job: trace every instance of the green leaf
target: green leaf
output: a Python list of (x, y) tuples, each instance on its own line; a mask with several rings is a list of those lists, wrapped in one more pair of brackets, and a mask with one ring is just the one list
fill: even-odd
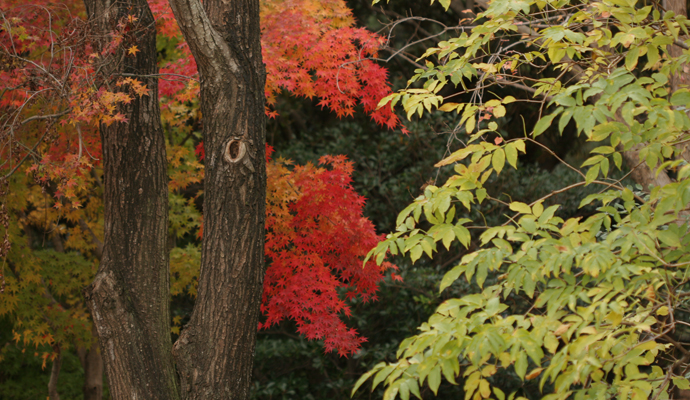
[(532, 206), (532, 212), (535, 217), (539, 218), (544, 210), (543, 203), (544, 202), (540, 201), (538, 202)]
[(421, 245), (415, 245), (410, 251), (410, 257), (413, 263), (415, 263), (421, 256), (423, 252), (423, 249)]
[(680, 89), (673, 93), (670, 101), (672, 105), (677, 106), (690, 106), (690, 92), (686, 89)]
[(539, 216), (538, 222), (541, 226), (542, 225), (546, 224), (553, 216), (555, 212), (559, 207), (558, 205), (554, 205), (547, 208), (547, 209), (542, 212), (541, 216)]
[[(399, 386), (399, 392), (401, 400), (409, 400), (409, 388), (407, 384), (407, 382), (401, 382)], [(395, 398), (394, 394), (392, 398), (391, 396), (391, 400)], [(442, 1), (444, 0), (439, 0)]]
[(455, 234), (453, 230), (449, 227), (446, 231), (442, 238), (443, 245), (445, 246), (447, 250), (449, 250), (453, 240), (455, 239)]
[(682, 390), (686, 390), (690, 389), (690, 384), (686, 378), (682, 377), (673, 377), (672, 379), (675, 386)]
[(469, 134), (473, 132), (475, 128), (476, 124), (476, 120), (474, 116), (472, 116), (468, 118), (466, 124), (466, 133)]
[(562, 135), (564, 129), (570, 121), (573, 115), (573, 113), (572, 109), (568, 109), (563, 112), (559, 121), (559, 126), (558, 124), (559, 131)]
[(613, 153), (616, 150), (611, 146), (601, 146), (592, 150), (591, 153), (600, 154), (604, 154), (604, 155)]
[(494, 117), (499, 118), (505, 116), (506, 112), (506, 108), (504, 106), (500, 105), (494, 107), (492, 111)]
[(644, 68), (646, 70), (652, 68), (659, 61), (660, 57), (658, 47), (652, 44), (651, 44), (647, 46), (647, 59), (648, 61)]
[(560, 106), (555, 112), (551, 114), (541, 118), (536, 124), (533, 131), (532, 136), (536, 138), (538, 136), (551, 126), (553, 119), (564, 109)]
[(372, 384), (372, 390), (387, 377), (388, 377), (395, 367), (391, 365), (386, 365), (388, 366), (383, 367), (382, 366), (376, 375)]
[(510, 203), (509, 208), (513, 211), (518, 212), (524, 214), (531, 214), (532, 212), (531, 208), (526, 204), (521, 202), (514, 202)]
[(680, 239), (676, 233), (670, 230), (665, 230), (663, 231), (658, 231), (657, 236), (660, 241), (667, 246), (674, 247), (678, 248), (682, 246)]
[(432, 243), (434, 243), (430, 241), (428, 237), (420, 241), (420, 245), (429, 258), (433, 258), (433, 250)]
[(518, 155), (517, 150), (514, 144), (514, 142), (510, 142), (505, 146), (504, 151), (505, 149), (506, 158), (508, 162), (513, 168), (517, 169), (517, 163)]
[(461, 104), (449, 102), (450, 103), (444, 103), (440, 108), (439, 106), (439, 110), (446, 112), (450, 112), (455, 110), (460, 111), (460, 109), (462, 109), (463, 104)]
[(589, 184), (596, 180), (598, 176), (600, 168), (601, 167), (597, 164), (590, 168), (587, 173), (585, 178), (586, 184)]
[(436, 396), (441, 380), (441, 373), (440, 366), (438, 365), (432, 369), (428, 376), (428, 383), (430, 388)]
[(557, 350), (559, 343), (558, 339), (553, 334), (549, 332), (544, 337), (544, 341), (543, 339), (544, 346), (550, 353), (555, 354)]
[(376, 108), (378, 109), (382, 107), (393, 99), (395, 97), (400, 95), (397, 93), (393, 93), (381, 99)]
[(582, 167), (584, 167), (596, 164), (600, 162), (604, 157), (601, 155), (596, 155), (592, 157), (591, 157), (584, 162), (581, 166)]
[(622, 155), (619, 153), (617, 152), (613, 154), (614, 163), (619, 170), (622, 168)]
[(481, 189), (477, 189), (475, 193), (476, 199), (480, 205), (487, 196), (487, 192), (486, 189), (482, 188)]
[(439, 293), (442, 292), (454, 282), (465, 272), (467, 265), (461, 264), (448, 271), (444, 276), (440, 284), (440, 288)]
[(637, 65), (639, 56), (639, 52), (640, 48), (641, 47), (633, 46), (628, 52), (625, 58), (625, 63), (626, 67), (629, 71), (633, 71)]
[(527, 153), (526, 152), (525, 144), (523, 139), (520, 139), (513, 142), (510, 142), (515, 144), (515, 148), (523, 153)]
[(518, 376), (521, 380), (524, 380), (524, 376), (525, 376), (528, 365), (527, 357), (525, 352), (521, 351), (518, 355), (517, 359), (515, 362), (515, 371)]
[(351, 392), (351, 397), (353, 397), (355, 392), (357, 391), (359, 387), (381, 368), (385, 366), (387, 364), (384, 362), (382, 362), (378, 364), (371, 370), (362, 375), (355, 384)]
[(504, 166), (506, 157), (506, 154), (503, 149), (499, 148), (499, 149), (495, 150), (492, 157), (492, 165), (497, 174), (499, 174), (502, 170)]

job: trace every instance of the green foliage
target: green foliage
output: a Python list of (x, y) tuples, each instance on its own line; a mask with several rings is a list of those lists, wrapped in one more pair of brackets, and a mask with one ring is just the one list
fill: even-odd
[[(439, 186), (431, 185), (397, 216), (396, 229), (368, 255), (380, 262), (387, 253), (406, 255), (413, 262), (434, 257), (458, 243), (469, 249), (456, 266), (446, 273), (440, 283), (441, 293), (463, 280), (479, 289), (442, 303), (416, 335), (401, 342), (395, 362), (381, 362), (360, 378), (352, 393), (369, 379), (386, 387), (384, 399), (419, 397), (425, 384), (436, 394), (443, 379), (454, 385), (460, 379), (466, 399), (539, 397), (547, 400), (602, 398), (668, 399), (670, 388), (689, 388), (683, 367), (690, 359), (688, 349), (681, 342), (685, 334), (690, 248), (687, 219), (690, 200), (690, 167), (684, 154), (690, 122), (686, 112), (690, 98), (687, 88), (671, 87), (670, 79), (688, 60), (688, 51), (676, 58), (667, 50), (689, 26), (685, 18), (626, 1), (583, 2), (494, 0), (479, 17), (477, 27), (424, 52), (426, 68), (417, 70), (406, 88), (382, 100), (380, 106), (401, 104), (409, 117), (437, 109), (460, 116), (468, 144), (436, 164), (437, 168), (452, 165), (455, 173)], [(595, 145), (580, 170), (561, 160), (562, 164), (577, 173), (579, 180), (545, 193), (533, 193), (522, 200), (502, 200), (492, 184), (511, 168), (522, 168), (517, 159), (547, 130), (564, 129), (570, 122)], [(450, 83), (481, 100), (484, 92), (478, 82), (505, 80), (509, 78), (541, 99), (543, 113), (526, 138), (498, 139), (497, 120), (509, 112), (514, 96), (461, 103), (447, 103), (441, 93)], [(669, 169), (677, 170), (675, 179), (644, 194), (623, 186), (620, 179), (611, 179), (614, 167), (620, 170), (633, 149), (640, 153), (631, 168), (646, 168), (651, 179)], [(580, 206), (598, 207), (592, 215), (568, 217), (552, 198), (572, 189), (597, 186), (599, 190), (581, 198)], [(499, 222), (476, 223), (464, 216), (491, 202), (509, 208)], [(521, 66), (529, 64), (576, 76), (570, 80), (551, 78), (529, 79), (519, 74)], [(539, 394), (508, 387), (500, 376), (515, 374), (522, 382), (537, 381)], [(534, 46), (525, 52), (506, 52), (500, 40)], [(526, 37), (516, 38), (513, 33), (538, 18), (541, 24)], [(474, 247), (472, 231), (481, 232)], [(506, 78), (505, 71), (516, 71), (515, 77)], [(412, 86), (423, 81), (422, 89)]]
[[(50, 373), (50, 362), (47, 367), (42, 368), (42, 361), (38, 354), (52, 351), (49, 346), (29, 347), (18, 345), (12, 341), (12, 331), (8, 319), (4, 318), (0, 322), (0, 341), (4, 344), (0, 352), (2, 356), (2, 367), (0, 371), (0, 398), (10, 400), (26, 400), (45, 399), (48, 395), (48, 384)], [(62, 398), (75, 400), (83, 398), (82, 390), (84, 373), (78, 358), (72, 351), (64, 351), (58, 389)], [(109, 398), (107, 389), (104, 398)]]

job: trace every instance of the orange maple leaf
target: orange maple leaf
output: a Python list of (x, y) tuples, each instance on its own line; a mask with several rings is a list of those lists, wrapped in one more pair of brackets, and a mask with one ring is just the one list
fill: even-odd
[(136, 55), (136, 53), (140, 51), (136, 45), (130, 47), (127, 52), (131, 55)]

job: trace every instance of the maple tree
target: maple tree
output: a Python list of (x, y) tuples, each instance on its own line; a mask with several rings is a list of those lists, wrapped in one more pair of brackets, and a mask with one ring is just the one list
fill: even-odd
[[(165, 2), (150, 2), (158, 19), (157, 30), (178, 51), (163, 67), (159, 76), (181, 80), (156, 82), (155, 56), (146, 3), (136, 2), (107, 15), (100, 2), (87, 2), (88, 20), (80, 3), (57, 7), (49, 3), (17, 4), (3, 2), (2, 77), (7, 84), (0, 98), (3, 115), (3, 209), (5, 244), (2, 255), (11, 272), (3, 274), (2, 314), (11, 313), (16, 321), (16, 343), (53, 346), (42, 354), (45, 361), (52, 360), (56, 378), (61, 354), (72, 344), (94, 350), (87, 310), (79, 290), (93, 279), (99, 260), (102, 274), (88, 292), (90, 312), (114, 298), (95, 292), (105, 285), (119, 285), (107, 274), (119, 270), (115, 249), (123, 244), (111, 237), (122, 235), (111, 229), (125, 229), (131, 218), (142, 218), (137, 209), (112, 211), (116, 204), (107, 187), (132, 179), (125, 167), (146, 158), (143, 153), (132, 153), (130, 160), (109, 158), (128, 136), (134, 143), (156, 143), (157, 167), (150, 171), (154, 184), (134, 183), (133, 197), (144, 195), (157, 203), (161, 214), (171, 209), (170, 232), (181, 237), (201, 228), (201, 219), (192, 199), (177, 194), (191, 184), (201, 182), (208, 172), (197, 159), (191, 142), (167, 143), (167, 160), (158, 158), (166, 152), (156, 123), (157, 93), (160, 89), (164, 123), (175, 138), (189, 136), (193, 126), (180, 116), (198, 115), (200, 88), (189, 46), (182, 40)], [(324, 338), (326, 349), (345, 355), (356, 351), (363, 339), (345, 325), (338, 315), (349, 310), (338, 294), (338, 289), (347, 287), (349, 295), (372, 299), (383, 270), (371, 262), (363, 270), (358, 261), (378, 239), (370, 222), (361, 216), (364, 201), (350, 187), (352, 164), (339, 157), (324, 158), (329, 167), (295, 166), (284, 160), (269, 161), (266, 253), (270, 262), (264, 286), (264, 328), (289, 317), (298, 321), (300, 333), (312, 339)], [(397, 118), (389, 109), (376, 110), (377, 99), (388, 91), (385, 69), (363, 58), (374, 55), (381, 39), (355, 26), (353, 18), (342, 2), (302, 2), (263, 5), (264, 37), (277, 39), (262, 48), (269, 72), (265, 92), (269, 107), (276, 102), (275, 94), (284, 88), (300, 96), (321, 98), (320, 104), (343, 116), (351, 115), (359, 102), (376, 122), (391, 127), (399, 126)], [(202, 251), (196, 242), (171, 251), (172, 294), (186, 292), (197, 296), (199, 264), (192, 262)], [(168, 270), (167, 264), (153, 258), (167, 251), (167, 220), (153, 212), (142, 219), (158, 232), (150, 262)], [(156, 285), (158, 315), (167, 315), (166, 279)], [(170, 202), (162, 202), (161, 173), (170, 177)], [(162, 336), (171, 323), (162, 318), (153, 336)], [(51, 238), (52, 250), (36, 243), (34, 235)], [(165, 354), (162, 368), (150, 373), (160, 377), (170, 370)], [(285, 31), (285, 21), (300, 21), (302, 29)], [(143, 336), (136, 339), (144, 349), (158, 346)], [(253, 142), (254, 160), (261, 154), (264, 146)], [(196, 149), (200, 159), (209, 145), (207, 140)], [(104, 206), (100, 196), (105, 196), (105, 224), (110, 233), (103, 232)], [(136, 268), (126, 271), (134, 283)], [(138, 335), (124, 332), (121, 341)], [(312, 291), (304, 291), (305, 281), (313, 285)], [(209, 220), (205, 219), (205, 235), (209, 236)], [(127, 245), (137, 247), (135, 234)], [(148, 327), (137, 325), (137, 329), (151, 333)], [(275, 118), (275, 111), (260, 109)], [(149, 377), (131, 378), (143, 383)], [(111, 380), (118, 395), (117, 379)], [(152, 351), (166, 353), (164, 346)]]

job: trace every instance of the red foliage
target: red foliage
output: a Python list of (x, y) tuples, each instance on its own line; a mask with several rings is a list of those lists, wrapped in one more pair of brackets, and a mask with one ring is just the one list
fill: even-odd
[[(266, 98), (269, 107), (275, 104), (277, 93), (284, 89), (296, 95), (311, 98), (316, 97), (320, 99), (319, 105), (333, 110), (339, 117), (352, 115), (358, 103), (376, 122), (389, 128), (396, 128), (401, 123), (388, 107), (376, 108), (379, 100), (390, 93), (386, 70), (369, 59), (376, 57), (383, 38), (364, 29), (355, 27), (351, 12), (342, 0), (290, 0), (279, 2), (262, 2), (262, 52), (267, 71)], [(150, 4), (159, 24), (158, 33), (175, 40), (182, 39), (167, 0), (151, 0)], [(196, 65), (185, 42), (181, 41), (177, 47), (181, 55), (178, 59), (162, 67), (161, 73), (196, 76)], [(185, 89), (185, 82), (172, 76), (160, 82), (160, 95), (183, 102), (195, 95)], [(267, 114), (273, 118), (278, 114), (267, 108)]]
[(382, 270), (373, 260), (362, 266), (362, 258), (382, 239), (376, 235), (372, 222), (362, 216), (365, 199), (357, 194), (351, 186), (353, 166), (344, 156), (325, 156), (320, 159), (321, 168), (312, 165), (296, 166), (291, 170), (279, 162), (268, 163), (269, 179), (267, 190), (267, 231), (265, 251), (269, 265), (265, 277), (263, 299), (261, 309), (266, 318), (259, 328), (266, 328), (287, 318), (295, 320), (299, 333), (310, 339), (324, 339), (326, 352), (336, 350), (342, 355), (353, 354), (364, 340), (356, 331), (346, 327), (338, 314), (350, 315), (350, 309), (337, 292), (344, 291), (348, 299), (358, 297), (365, 301), (374, 299), (378, 281), (383, 278), (383, 270), (396, 267), (386, 262)]

